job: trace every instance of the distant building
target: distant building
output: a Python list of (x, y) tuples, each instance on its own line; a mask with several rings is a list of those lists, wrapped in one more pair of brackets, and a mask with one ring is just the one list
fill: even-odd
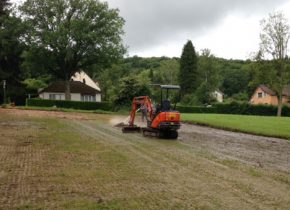
[[(265, 85), (259, 85), (254, 92), (250, 100), (250, 103), (253, 104), (257, 104), (274, 105), (274, 106), (278, 105), (278, 98), (275, 92), (269, 88)], [(282, 103), (286, 105), (290, 106), (289, 95), (290, 97), (290, 87), (289, 85), (284, 88), (283, 93)]]
[[(86, 73), (82, 71), (83, 72), (77, 73), (71, 78), (70, 84), (71, 100), (74, 101), (82, 101), (97, 102), (101, 102), (101, 91), (99, 87), (98, 83), (94, 82)], [(43, 99), (60, 100), (65, 100), (65, 81), (56, 81), (47, 87), (39, 91), (39, 97)]]
[(224, 95), (221, 91), (217, 90), (215, 90), (212, 94), (212, 95), (216, 100), (218, 102), (222, 103), (223, 101)]

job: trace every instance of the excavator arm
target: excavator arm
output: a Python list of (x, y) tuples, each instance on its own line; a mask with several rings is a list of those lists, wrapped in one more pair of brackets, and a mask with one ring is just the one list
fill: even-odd
[(134, 126), (135, 116), (139, 106), (144, 104), (145, 105), (147, 109), (147, 113), (149, 114), (149, 119), (152, 120), (153, 116), (153, 106), (151, 100), (148, 96), (140, 96), (138, 97), (134, 97), (132, 104), (132, 109), (130, 115), (129, 125), (132, 126)]

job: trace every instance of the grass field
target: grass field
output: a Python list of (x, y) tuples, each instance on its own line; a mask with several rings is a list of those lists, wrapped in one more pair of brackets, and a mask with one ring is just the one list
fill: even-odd
[[(257, 145), (257, 153), (272, 156), (273, 166), (265, 164), (256, 165), (246, 164), (230, 157), (231, 153), (225, 152), (226, 156), (211, 152), (207, 146), (200, 143), (206, 141), (205, 136), (199, 136), (191, 132), (191, 125), (187, 130), (180, 133), (182, 140), (173, 141), (145, 138), (138, 134), (122, 134), (120, 129), (114, 128), (111, 122), (115, 117), (111, 115), (51, 112), (20, 110), (0, 110), (0, 209), (159, 209), (202, 209), (206, 210), (215, 209), (287, 209), (290, 205), (290, 176), (287, 163), (283, 158), (285, 171), (281, 171), (276, 168), (282, 155), (270, 154), (268, 150), (274, 148), (261, 144)], [(228, 146), (233, 147), (233, 155), (237, 154), (236, 149), (246, 149), (247, 145), (240, 146), (228, 139), (221, 148)], [(288, 141), (277, 142), (268, 144), (278, 145), (287, 151), (289, 147)], [(244, 150), (238, 156), (241, 160)], [(246, 157), (245, 161), (249, 161), (251, 157)]]
[(258, 116), (237, 115), (215, 114), (182, 114), (182, 120), (186, 122), (190, 122), (224, 129), (249, 133), (268, 136), (276, 137), (280, 137), (290, 139), (290, 117), (279, 117), (281, 118), (276, 117)]

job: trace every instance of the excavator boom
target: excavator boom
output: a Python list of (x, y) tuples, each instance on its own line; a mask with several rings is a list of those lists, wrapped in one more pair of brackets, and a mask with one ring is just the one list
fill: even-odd
[(140, 132), (141, 130), (142, 129), (138, 126), (134, 124), (135, 120), (136, 113), (138, 109), (138, 107), (142, 105), (146, 106), (148, 115), (149, 115), (149, 119), (152, 119), (153, 115), (153, 106), (151, 100), (148, 96), (141, 96), (137, 97), (134, 97), (132, 104), (132, 109), (130, 114), (129, 125), (127, 126), (123, 126), (122, 130), (124, 133), (135, 132)]

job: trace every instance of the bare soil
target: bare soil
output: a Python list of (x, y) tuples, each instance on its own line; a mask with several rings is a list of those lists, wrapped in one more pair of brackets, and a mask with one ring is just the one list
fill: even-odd
[(228, 158), (256, 166), (270, 168), (290, 172), (290, 142), (289, 140), (260, 136), (228, 131), (190, 124), (183, 124), (183, 125), (180, 131), (180, 136), (179, 140), (183, 142), (184, 144), (189, 145), (203, 149), (207, 149), (216, 155), (224, 158)]
[(114, 124), (122, 121), (125, 117), (121, 116), (56, 112), (0, 109), (0, 209), (289, 209), (290, 203), (290, 141), (231, 132), (205, 127), (183, 124), (177, 141), (160, 140), (153, 138), (145, 138), (140, 134), (123, 134)]

